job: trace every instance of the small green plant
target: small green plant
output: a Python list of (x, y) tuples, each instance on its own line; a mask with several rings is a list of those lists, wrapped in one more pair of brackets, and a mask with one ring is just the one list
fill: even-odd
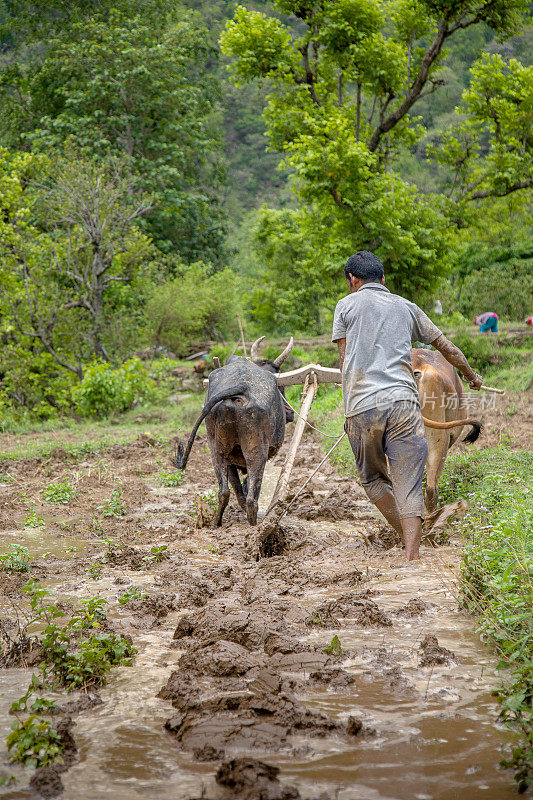
[(69, 554), (73, 554), (77, 553), (78, 549), (76, 546), (74, 546), (70, 545), (72, 546), (68, 546), (65, 548), (65, 552)]
[(118, 599), (119, 604), (125, 605), (131, 601), (137, 599), (141, 599), (147, 595), (142, 594), (138, 587), (133, 586), (121, 594)]
[[(35, 580), (30, 582), (23, 588), (30, 596), (30, 603), (34, 615), (33, 620), (44, 624), (42, 640), (42, 662), (40, 668), (43, 678), (43, 683), (64, 687), (69, 691), (76, 689), (86, 690), (103, 684), (110, 669), (120, 664), (129, 664), (136, 651), (128, 640), (112, 632), (102, 632), (94, 633), (106, 619), (104, 607), (106, 603), (104, 599), (96, 596), (84, 602), (67, 623), (60, 627), (55, 620), (65, 614), (54, 604), (48, 602), (49, 592)], [(87, 630), (91, 631), (90, 635), (79, 639), (79, 634)]]
[(88, 525), (89, 530), (95, 535), (102, 538), (105, 534), (102, 524), (98, 517), (94, 516), (90, 521)]
[(63, 748), (60, 736), (51, 722), (35, 714), (31, 714), (26, 720), (16, 719), (12, 725), (12, 731), (7, 738), (7, 749), (12, 751), (11, 760), (22, 762), (25, 766), (40, 767), (55, 763), (63, 762), (62, 754)]
[(35, 528), (44, 526), (45, 522), (44, 518), (36, 514), (35, 510), (32, 510), (26, 517), (24, 521), (24, 527), (30, 527)]
[(185, 474), (183, 470), (180, 470), (176, 472), (169, 472), (162, 470), (158, 473), (158, 479), (161, 486), (168, 487), (178, 487), (184, 482), (185, 478)]
[(340, 640), (338, 636), (334, 635), (332, 639), (331, 643), (328, 647), (323, 650), (324, 653), (338, 657), (342, 655), (342, 649)]
[(165, 557), (168, 545), (155, 545), (150, 548), (150, 554), (144, 557), (143, 560), (148, 566), (154, 563), (159, 563), (163, 561)]
[(7, 474), (0, 474), (0, 484), (10, 484), (13, 482), (13, 478), (11, 475)]
[(100, 563), (96, 563), (87, 568), (86, 568), (85, 572), (88, 577), (93, 580), (97, 580), (100, 579), (101, 575), (104, 565)]
[(53, 482), (47, 485), (42, 491), (43, 498), (49, 502), (57, 504), (68, 504), (77, 494), (77, 489), (72, 486), (68, 481), (61, 483), (55, 483)]
[(106, 600), (98, 596), (94, 596), (88, 600), (82, 601), (82, 606), (70, 620), (69, 627), (74, 630), (77, 629), (98, 628), (105, 622), (107, 618), (105, 610)]
[(215, 554), (217, 554), (219, 553), (219, 549), (218, 545), (214, 544), (210, 544), (208, 550), (209, 548), (209, 551)]
[(0, 555), (0, 569), (6, 572), (13, 573), (21, 573), (28, 572), (30, 568), (30, 559), (28, 549), (22, 545), (14, 544), (11, 545), (12, 551), (5, 554)]
[(207, 502), (210, 508), (214, 511), (216, 511), (218, 507), (218, 493), (214, 490), (210, 490), (202, 495)]
[(98, 509), (104, 517), (122, 517), (126, 512), (124, 503), (122, 499), (122, 487), (118, 487), (113, 490), (109, 500), (105, 501)]

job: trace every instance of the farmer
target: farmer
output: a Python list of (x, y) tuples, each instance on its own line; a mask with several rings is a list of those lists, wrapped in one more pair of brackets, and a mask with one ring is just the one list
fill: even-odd
[(530, 316), (525, 318), (525, 324), (531, 326), (533, 326), (533, 316)]
[(480, 315), (474, 318), (474, 324), (480, 326), (480, 333), (484, 333), (491, 332), (498, 333), (498, 322), (499, 316), (494, 312), (485, 312)]
[(400, 296), (391, 294), (386, 287), (382, 261), (370, 252), (360, 251), (349, 258), (344, 269), (350, 293), (338, 302), (335, 310), (332, 339), (338, 345), (346, 422), (345, 427), (354, 455), (362, 484), (368, 496), (404, 541), (408, 561), (418, 559), (422, 523), (425, 513), (422, 480), (428, 450), (417, 390), (411, 363), (411, 342), (418, 341), (436, 347), (452, 365), (462, 373), (473, 389), (479, 389), (483, 379), (471, 368), (462, 352), (446, 338), (419, 307)]

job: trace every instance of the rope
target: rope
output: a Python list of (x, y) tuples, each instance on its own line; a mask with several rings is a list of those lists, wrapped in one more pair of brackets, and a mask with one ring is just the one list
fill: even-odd
[[(323, 436), (327, 438), (335, 439), (339, 436), (336, 434), (332, 435), (320, 430), (314, 426), (306, 419), (305, 424), (309, 427)], [(283, 401), (298, 417), (302, 418), (298, 411), (294, 408), (281, 392), (280, 392)]]
[(286, 514), (293, 504), (303, 491), (311, 480), (316, 474), (321, 467), (347, 434), (344, 431), (337, 439), (330, 449), (319, 464), (290, 501), (285, 508), (279, 517), (280, 520)]

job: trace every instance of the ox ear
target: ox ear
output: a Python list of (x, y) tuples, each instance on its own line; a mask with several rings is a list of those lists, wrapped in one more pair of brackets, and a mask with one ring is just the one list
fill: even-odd
[(283, 351), (273, 362), (276, 367), (280, 368), (283, 363), (289, 355), (293, 348), (294, 344), (294, 340), (292, 336), (291, 336), (290, 340), (287, 346)]
[(259, 344), (265, 339), (265, 335), (255, 340), (251, 347), (250, 356), (252, 362), (256, 363), (260, 360), (258, 350)]

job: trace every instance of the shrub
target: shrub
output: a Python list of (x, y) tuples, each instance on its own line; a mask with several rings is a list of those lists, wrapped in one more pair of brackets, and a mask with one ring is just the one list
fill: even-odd
[(531, 454), (501, 447), (471, 452), (453, 453), (447, 461), (441, 485), (445, 497), (452, 499), (467, 495), (471, 508), (461, 527), (468, 539), (461, 570), (461, 604), (477, 616), (477, 628), (483, 638), (494, 646), (501, 658), (500, 668), (510, 668), (510, 675), (497, 695), (501, 705), (500, 719), (518, 735), (511, 757), (500, 762), (503, 767), (514, 768), (519, 791), (526, 791), (533, 783), (533, 623), (531, 612), (533, 601), (533, 458)]
[(185, 269), (180, 277), (155, 288), (147, 306), (147, 318), (150, 322), (149, 333), (154, 345), (168, 347), (179, 356), (187, 355), (189, 348), (189, 342), (200, 339), (219, 339), (224, 335), (236, 335), (237, 331), (235, 289), (236, 275), (229, 268), (211, 275), (203, 264), (195, 264)]
[(113, 412), (124, 412), (141, 401), (154, 399), (157, 395), (156, 384), (149, 376), (147, 369), (139, 359), (135, 358), (127, 361), (115, 369), (110, 363), (95, 362), (88, 366), (82, 380), (72, 391), (72, 397), (76, 411), (83, 416), (92, 417), (104, 417)]
[[(222, 366), (227, 363), (227, 359), (233, 354), (235, 349), (234, 346), (218, 344), (211, 349), (206, 357), (206, 362), (210, 368), (214, 368), (214, 363), (213, 361), (214, 357), (218, 357), (221, 365)], [(235, 351), (235, 355), (243, 355), (241, 348)]]

